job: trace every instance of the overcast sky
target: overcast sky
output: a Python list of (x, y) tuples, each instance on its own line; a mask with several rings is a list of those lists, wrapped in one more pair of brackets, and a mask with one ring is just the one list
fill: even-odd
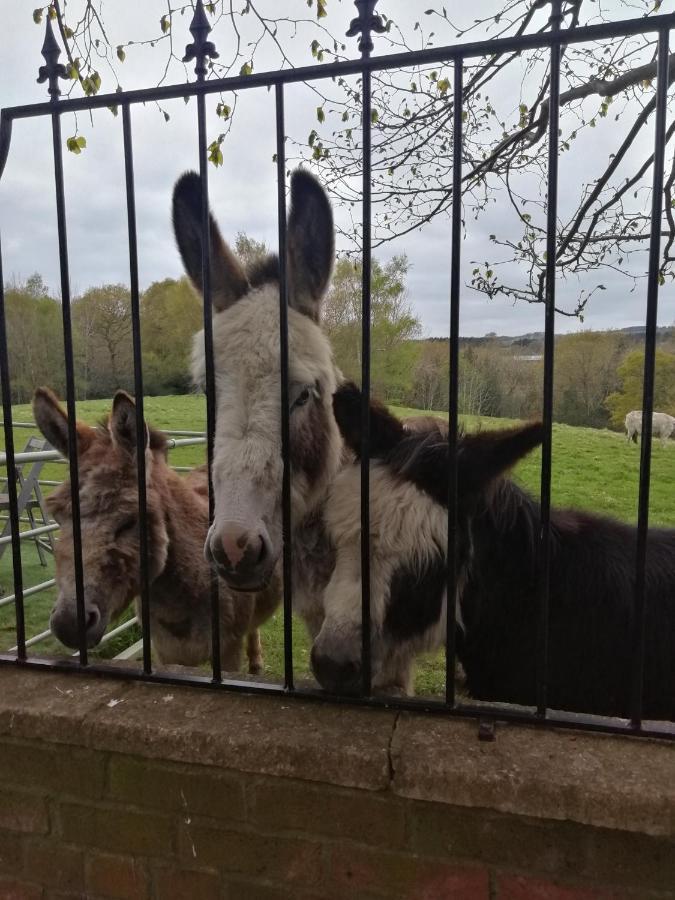
[[(78, 128), (89, 144), (80, 157), (64, 152), (72, 291), (107, 282), (128, 281), (128, 268), (121, 122), (104, 109), (90, 117), (80, 114)], [(166, 123), (156, 106), (133, 107), (140, 274), (142, 286), (164, 277), (181, 275), (180, 261), (174, 245), (169, 213), (172, 184), (180, 172), (197, 166), (196, 103), (177, 101), (165, 105), (172, 118)], [(58, 285), (58, 262), (49, 119), (16, 121), (8, 163), (0, 187), (0, 221), (5, 279), (21, 279), (38, 270), (54, 291)], [(272, 161), (275, 138), (273, 94), (259, 88), (241, 93), (233, 132), (223, 144), (224, 166), (210, 170), (211, 200), (224, 234), (232, 238), (241, 230), (273, 247), (276, 242), (276, 171)], [(383, 260), (395, 252), (406, 252), (411, 262), (409, 297), (427, 335), (447, 335), (450, 228), (448, 218), (439, 218), (422, 230), (376, 251)], [(0, 107), (46, 100), (46, 87), (35, 82), (44, 30), (32, 22), (33, 3), (4, 0), (0, 52)], [(631, 284), (618, 274), (605, 273), (589, 277), (586, 288), (602, 280), (607, 289), (593, 296), (584, 324), (558, 316), (558, 331), (633, 325), (644, 322), (645, 285), (630, 293)], [(543, 309), (501, 298), (490, 301), (467, 288), (463, 291), (461, 322), (464, 335), (516, 334), (543, 328)], [(597, 162), (605, 158), (621, 123), (602, 119), (591, 137), (561, 159), (561, 206), (575, 204), (583, 181), (592, 178)], [(105, 0), (106, 22), (112, 44), (152, 36), (167, 5), (161, 0)], [(497, 193), (489, 214), (469, 221), (463, 248), (463, 283), (469, 281), (472, 259), (492, 260), (493, 251), (486, 237), (507, 223), (506, 199)], [(161, 46), (154, 49), (130, 48), (119, 76), (125, 88), (153, 86), (161, 74), (165, 53)], [(316, 125), (316, 99), (305, 86), (287, 88), (287, 132), (302, 137)], [(427, 0), (380, 0), (379, 8), (404, 25), (426, 8)], [(348, 0), (329, 0), (329, 26), (334, 34), (343, 34), (355, 9)], [(307, 49), (313, 30), (301, 27), (287, 49), (292, 58), (305, 64), (311, 61)], [(228, 20), (222, 20), (211, 35), (224, 59), (232, 52), (234, 35)], [(659, 324), (675, 322), (675, 293), (670, 285), (661, 292)], [(513, 109), (517, 109), (522, 63), (494, 91), (513, 96)], [(180, 48), (189, 40), (187, 15), (174, 25), (174, 39)], [(307, 16), (306, 0), (284, 0), (288, 15)], [(218, 98), (209, 99), (209, 135), (212, 140), (223, 127), (212, 113)], [(278, 58), (266, 50), (256, 58), (256, 71), (276, 66)], [(642, 161), (653, 135), (652, 121), (635, 152)], [(572, 303), (579, 285), (560, 285), (560, 302)], [(479, 0), (480, 14), (504, 6), (497, 0)], [(64, 138), (76, 132), (73, 117), (63, 119)], [(169, 72), (169, 81), (184, 81), (180, 65)], [(260, 8), (278, 9), (278, 0), (259, 0)], [(103, 90), (115, 85), (102, 65)], [(625, 17), (628, 11), (615, 0), (616, 17)], [(665, 0), (661, 11), (672, 12), (673, 0)], [(477, 5), (462, 4), (462, 12), (472, 14)]]

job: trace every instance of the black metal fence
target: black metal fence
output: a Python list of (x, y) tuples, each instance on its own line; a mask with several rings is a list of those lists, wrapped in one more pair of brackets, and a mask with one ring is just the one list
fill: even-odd
[[(80, 645), (77, 661), (31, 657), (26, 652), (24, 604), (1, 250), (0, 255), (0, 359), (16, 618), (16, 654), (0, 654), (0, 663), (172, 683), (186, 683), (231, 690), (291, 695), (310, 699), (340, 701), (317, 690), (294, 686), (292, 643), (290, 464), (288, 357), (284, 85), (356, 74), (361, 76), (363, 145), (362, 350), (362, 431), (367, 448), (369, 436), (371, 251), (371, 73), (422, 64), (452, 63), (454, 67), (453, 149), (449, 366), (449, 413), (448, 598), (454, 597), (457, 578), (457, 489), (459, 312), (461, 279), (462, 109), (464, 61), (488, 54), (543, 49), (550, 50), (547, 203), (547, 237), (543, 406), (544, 436), (541, 473), (541, 523), (538, 537), (540, 602), (536, 710), (455, 702), (455, 604), (447, 603), (446, 700), (372, 697), (371, 690), (369, 514), (369, 458), (363, 453), (361, 467), (362, 654), (363, 694), (344, 702), (503, 720), (586, 728), (601, 731), (675, 738), (675, 723), (642, 723), (642, 692), (645, 646), (645, 564), (648, 527), (655, 357), (669, 56), (669, 33), (675, 26), (674, 14), (561, 30), (562, 0), (553, 0), (550, 31), (374, 57), (371, 33), (384, 30), (375, 10), (376, 0), (354, 0), (359, 11), (347, 35), (360, 35), (358, 60), (207, 80), (207, 60), (216, 54), (202, 0), (197, 0), (185, 61), (195, 59), (196, 82), (65, 100), (60, 99), (59, 79), (67, 77), (48, 15), (39, 82), (48, 82), (49, 102), (2, 109), (0, 120), (0, 177), (9, 153), (13, 122), (30, 117), (51, 117), (52, 128), (69, 436), (76, 594)], [(203, 677), (153, 671), (151, 659), (145, 457), (138, 453), (139, 519), (141, 555), (141, 617), (143, 633), (143, 668), (125, 668), (89, 662), (86, 638), (78, 474), (70, 284), (60, 118), (66, 113), (112, 106), (121, 107), (126, 187), (138, 446), (145, 445), (137, 241), (131, 107), (144, 102), (196, 96), (203, 235), (208, 234), (208, 177), (205, 99), (211, 93), (262, 87), (275, 89), (280, 281), (280, 320), (283, 490), (284, 685), (222, 678), (217, 575), (211, 575), (212, 674)], [(658, 35), (655, 132), (647, 300), (642, 437), (636, 557), (635, 616), (630, 720), (552, 711), (547, 702), (551, 471), (560, 58), (562, 46), (647, 33)], [(203, 240), (202, 259), (206, 359), (207, 453), (210, 470), (214, 441), (215, 409), (209, 241)], [(209, 482), (209, 516), (214, 518), (213, 488)]]

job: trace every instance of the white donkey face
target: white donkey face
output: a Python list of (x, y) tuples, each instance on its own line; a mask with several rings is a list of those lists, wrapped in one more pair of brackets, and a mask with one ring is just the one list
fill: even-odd
[[(238, 590), (257, 590), (270, 579), (281, 549), (281, 499), (282, 493), (281, 402), (278, 263), (273, 257), (247, 271), (230, 251), (211, 219), (211, 239), (214, 363), (216, 382), (216, 428), (213, 467), (215, 514), (205, 547), (206, 555), (227, 583)], [(295, 523), (320, 499), (339, 464), (342, 444), (331, 410), (331, 400), (338, 379), (329, 344), (318, 323), (321, 300), (327, 288), (334, 258), (333, 216), (322, 188), (310, 175), (300, 170), (294, 173), (291, 184), (291, 209), (288, 226), (290, 452), (292, 471), (292, 513)], [(201, 290), (201, 190), (197, 176), (189, 174), (180, 179), (174, 191), (174, 228), (186, 269), (196, 287)], [(202, 332), (196, 336), (193, 354), (193, 378), (204, 383), (205, 358)]]

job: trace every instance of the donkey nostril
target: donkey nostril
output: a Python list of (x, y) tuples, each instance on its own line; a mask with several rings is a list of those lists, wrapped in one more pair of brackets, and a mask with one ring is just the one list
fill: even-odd
[(98, 624), (100, 620), (100, 613), (98, 609), (94, 608), (88, 611), (86, 615), (86, 630), (90, 631), (95, 628)]
[(266, 543), (262, 535), (258, 535), (258, 539), (260, 544), (260, 547), (256, 561), (258, 565), (262, 564), (265, 560), (267, 556), (267, 548)]

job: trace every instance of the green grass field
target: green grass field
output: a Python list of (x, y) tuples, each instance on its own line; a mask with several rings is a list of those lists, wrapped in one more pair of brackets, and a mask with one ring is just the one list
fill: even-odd
[[(556, 425), (553, 434), (553, 478), (552, 497), (554, 505), (590, 509), (634, 523), (636, 517), (639, 471), (639, 447), (627, 444), (623, 435), (607, 431)], [(202, 395), (145, 398), (146, 417), (151, 424), (165, 429), (202, 431), (205, 426), (205, 404)], [(653, 450), (650, 515), (651, 524), (675, 525), (675, 441), (663, 448), (657, 441)], [(265, 627), (263, 636), (267, 676), (278, 680), (283, 670), (282, 616), (277, 613)], [(26, 632), (28, 637), (48, 629), (49, 612), (56, 593), (52, 589), (25, 599)], [(419, 661), (416, 685), (419, 693), (436, 693), (443, 688), (443, 659), (439, 654)], [(53, 565), (50, 557), (47, 567), (41, 567), (33, 543), (23, 542), (22, 553), (24, 585), (29, 586), (53, 577)], [(513, 475), (521, 484), (534, 493), (539, 491), (541, 453), (537, 451), (518, 466)], [(294, 659), (299, 677), (308, 675), (309, 646), (302, 623), (294, 621)], [(197, 466), (205, 461), (205, 446), (175, 448), (170, 454), (171, 464), (178, 466)], [(0, 608), (0, 651), (14, 646), (15, 619), (13, 604)], [(93, 424), (109, 412), (110, 401), (97, 400), (78, 402), (78, 417)], [(11, 549), (7, 546), (0, 562), (0, 598), (13, 592)], [(113, 656), (140, 634), (133, 630), (105, 645), (98, 655), (105, 658)], [(463, 423), (468, 430), (499, 427), (513, 423), (505, 420), (467, 418)], [(43, 654), (64, 654), (64, 649), (50, 637), (36, 645), (31, 652)], [(48, 464), (42, 469), (41, 478), (55, 480), (65, 479), (67, 468), (61, 464)], [(22, 450), (31, 432), (26, 429), (14, 429), (15, 450)], [(30, 406), (15, 406), (13, 413), (15, 421), (32, 421)], [(399, 415), (420, 414), (417, 410), (395, 409)], [(0, 445), (4, 446), (4, 436), (0, 436)]]

